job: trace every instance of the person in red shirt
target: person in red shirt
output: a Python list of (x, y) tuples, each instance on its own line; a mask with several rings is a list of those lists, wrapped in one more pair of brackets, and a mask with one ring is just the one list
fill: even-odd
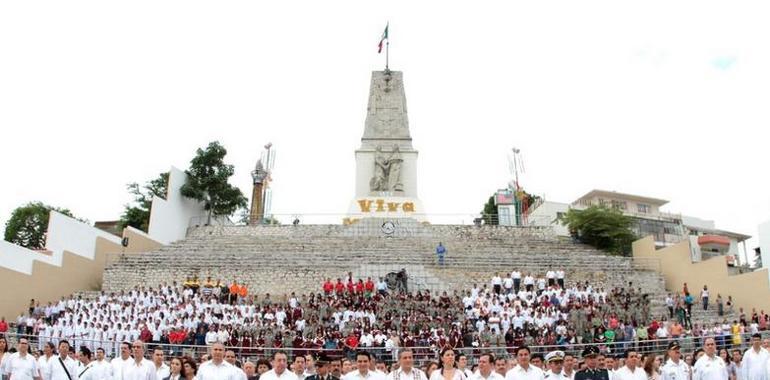
[(344, 345), (345, 351), (355, 351), (359, 345), (359, 341), (357, 336), (352, 332), (351, 332), (349, 336), (344, 340)]
[(340, 278), (339, 277), (335, 286), (336, 293), (341, 296), (345, 289), (345, 285), (342, 282)]
[(363, 294), (364, 292), (364, 285), (363, 280), (359, 279), (357, 283), (356, 284), (355, 289), (356, 293)]
[(368, 299), (373, 294), (375, 285), (371, 278), (372, 277), (368, 277), (366, 282), (364, 286), (365, 290), (365, 295)]
[(326, 295), (328, 295), (334, 290), (334, 286), (329, 278), (327, 278), (323, 285), (323, 290)]
[(349, 278), (347, 285), (347, 289), (348, 293), (354, 293), (355, 289), (355, 285), (351, 278), (350, 280)]
[(1, 317), (3, 318), (0, 318), (0, 334), (5, 334), (8, 330), (8, 325), (6, 321), (5, 322), (5, 317)]
[(146, 343), (150, 343), (152, 339), (152, 334), (146, 324), (142, 329), (140, 333), (139, 339)]

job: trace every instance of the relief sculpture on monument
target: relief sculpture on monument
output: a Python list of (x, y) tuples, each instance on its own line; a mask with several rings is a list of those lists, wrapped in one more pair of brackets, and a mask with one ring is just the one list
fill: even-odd
[(403, 191), (403, 185), (401, 179), (401, 168), (403, 161), (398, 146), (394, 145), (392, 153), (387, 157), (382, 150), (382, 146), (378, 145), (376, 149), (374, 161), (374, 174), (370, 180), (370, 190), (373, 192), (399, 192)]

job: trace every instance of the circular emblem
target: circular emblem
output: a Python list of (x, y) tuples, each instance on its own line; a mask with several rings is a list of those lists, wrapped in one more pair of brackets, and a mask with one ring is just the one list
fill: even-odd
[(383, 233), (387, 235), (391, 235), (394, 233), (396, 228), (395, 224), (391, 221), (386, 221), (381, 225), (381, 229)]

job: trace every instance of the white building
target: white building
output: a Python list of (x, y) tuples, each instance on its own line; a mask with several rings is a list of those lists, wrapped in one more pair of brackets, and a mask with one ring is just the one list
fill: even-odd
[[(661, 207), (667, 204), (668, 200), (601, 190), (592, 190), (570, 204), (558, 202), (546, 201), (533, 205), (528, 218), (529, 225), (538, 226), (552, 226), (558, 236), (570, 236), (568, 229), (561, 224), (561, 216), (571, 208), (585, 209), (591, 206), (605, 206), (614, 208), (633, 218), (635, 222), (633, 232), (640, 237), (652, 235), (658, 248), (672, 245), (685, 240), (689, 240), (692, 259), (694, 263), (714, 256), (725, 256), (729, 266), (748, 263), (745, 242), (750, 236), (728, 231), (716, 229), (714, 221), (705, 220), (661, 211)], [(770, 234), (770, 222), (767, 222), (767, 229)], [(770, 244), (770, 235), (767, 243)]]

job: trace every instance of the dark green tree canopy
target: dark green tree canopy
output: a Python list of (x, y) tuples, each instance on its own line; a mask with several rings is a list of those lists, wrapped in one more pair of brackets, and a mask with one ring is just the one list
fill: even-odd
[(204, 202), (205, 209), (218, 216), (225, 216), (232, 215), (237, 209), (247, 207), (247, 199), (238, 188), (229, 184), (228, 180), (234, 173), (234, 166), (223, 163), (227, 150), (217, 141), (210, 143), (205, 150), (199, 148), (191, 161), (191, 165), (187, 172), (187, 183), (181, 187), (181, 192), (183, 196)]
[(55, 211), (74, 218), (70, 210), (47, 205), (41, 202), (37, 201), (16, 208), (12, 213), (10, 219), (6, 222), (4, 239), (9, 242), (31, 249), (41, 249), (45, 248), (45, 239), (51, 210)]
[(631, 252), (631, 245), (637, 238), (631, 230), (634, 222), (633, 218), (626, 216), (619, 210), (602, 206), (592, 206), (583, 210), (571, 209), (562, 217), (562, 224), (568, 227), (572, 235), (582, 242), (614, 254), (628, 256)]
[(122, 229), (129, 226), (148, 232), (149, 223), (152, 200), (154, 196), (166, 199), (167, 193), (169, 172), (158, 174), (158, 177), (145, 183), (142, 187), (136, 182), (128, 184), (127, 188), (129, 192), (133, 197), (133, 204), (126, 204), (118, 226)]
[(486, 225), (498, 225), (499, 223), (497, 206), (495, 204), (494, 199), (494, 195), (490, 196), (488, 202), (484, 206), (482, 212), (482, 219)]

